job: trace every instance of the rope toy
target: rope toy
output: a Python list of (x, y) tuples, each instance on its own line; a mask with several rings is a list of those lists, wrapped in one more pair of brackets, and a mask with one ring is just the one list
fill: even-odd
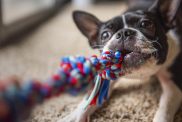
[(87, 102), (83, 105), (85, 109), (89, 105), (101, 105), (106, 98), (107, 100), (110, 80), (114, 80), (123, 75), (122, 70), (122, 61), (123, 57), (119, 51), (114, 52), (112, 51), (104, 51), (99, 58), (95, 54), (89, 58), (86, 58), (82, 56), (75, 57), (69, 56), (71, 57), (65, 57), (61, 59), (60, 66), (57, 73), (47, 80), (43, 82), (36, 80), (32, 80), (25, 82), (13, 81), (7, 85), (0, 85), (0, 122), (19, 122), (23, 118), (25, 113), (29, 113), (33, 107), (37, 104), (41, 103), (47, 99), (52, 98), (50, 97), (56, 96), (64, 92), (68, 92), (74, 95), (82, 91), (85, 91), (90, 85), (93, 89), (92, 91), (86, 98)]

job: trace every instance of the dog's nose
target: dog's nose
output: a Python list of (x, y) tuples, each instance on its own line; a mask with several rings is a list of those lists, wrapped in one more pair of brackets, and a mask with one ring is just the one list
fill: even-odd
[(123, 29), (119, 31), (116, 35), (116, 39), (121, 39), (125, 40), (126, 38), (135, 34), (135, 32), (133, 30), (129, 29)]

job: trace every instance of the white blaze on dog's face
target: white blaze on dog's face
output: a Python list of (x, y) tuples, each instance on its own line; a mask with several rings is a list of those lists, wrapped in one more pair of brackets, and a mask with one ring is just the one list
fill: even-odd
[(92, 48), (97, 48), (103, 50), (110, 50), (117, 51), (117, 50), (121, 51), (124, 56), (123, 69), (127, 77), (132, 78), (137, 78), (144, 79), (148, 78), (156, 73), (166, 61), (167, 56), (168, 52), (168, 43), (165, 30), (161, 24), (161, 23), (152, 12), (148, 11), (148, 12), (141, 11), (127, 12), (119, 16), (115, 17), (110, 20), (106, 22), (102, 22), (92, 15), (84, 12), (76, 11), (73, 15), (76, 24), (83, 34), (87, 37)]

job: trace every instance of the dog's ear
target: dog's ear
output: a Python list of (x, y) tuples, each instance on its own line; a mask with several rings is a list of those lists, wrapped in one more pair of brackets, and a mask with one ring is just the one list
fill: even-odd
[(155, 0), (155, 1), (151, 7), (149, 9), (150, 12), (153, 12), (161, 16), (161, 18), (163, 21), (166, 27), (167, 28), (169, 29), (173, 27), (174, 25), (174, 23), (173, 23), (175, 19), (181, 4), (182, 4), (181, 0)]
[(92, 47), (99, 42), (97, 42), (100, 27), (102, 23), (101, 22), (101, 21), (91, 14), (81, 11), (74, 11), (73, 14), (73, 19), (80, 31), (88, 38), (89, 42)]

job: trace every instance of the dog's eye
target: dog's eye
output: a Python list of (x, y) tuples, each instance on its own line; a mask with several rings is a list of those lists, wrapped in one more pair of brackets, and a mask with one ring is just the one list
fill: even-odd
[(110, 38), (111, 37), (111, 33), (107, 31), (106, 31), (102, 33), (101, 38), (102, 40), (106, 40)]
[(144, 28), (148, 28), (152, 27), (152, 22), (148, 20), (143, 20), (142, 22), (141, 20), (140, 27)]

